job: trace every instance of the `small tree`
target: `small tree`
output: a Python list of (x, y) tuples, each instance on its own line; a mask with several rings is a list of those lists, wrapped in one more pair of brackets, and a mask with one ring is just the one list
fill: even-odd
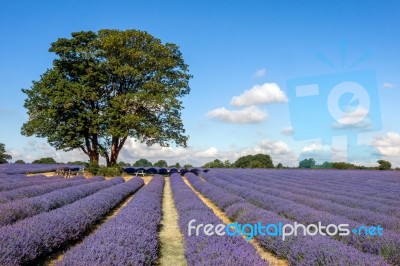
[(283, 168), (283, 167), (282, 163), (277, 163), (279, 164), (275, 167), (279, 169)]
[(327, 169), (332, 168), (332, 163), (327, 161), (325, 161), (321, 166), (321, 168)]
[(234, 164), (234, 167), (239, 168), (274, 168), (273, 162), (271, 157), (267, 154), (258, 154), (254, 155), (249, 155), (238, 158)]
[(25, 164), (25, 161), (21, 160), (17, 160), (13, 163), (18, 164)]
[(217, 159), (213, 160), (215, 161), (209, 162), (207, 163), (202, 166), (202, 168), (224, 168), (224, 164), (221, 160)]
[(310, 159), (305, 159), (300, 162), (299, 164), (299, 168), (314, 168), (316, 163), (314, 158), (308, 158)]
[(173, 166), (176, 168), (181, 168), (181, 166), (179, 162), (178, 162)]
[(32, 162), (34, 164), (56, 164), (57, 162), (51, 157), (45, 157), (40, 159), (39, 159)]
[(224, 168), (231, 168), (232, 167), (232, 163), (228, 160), (225, 160), (224, 163)]
[(165, 168), (169, 166), (168, 165), (166, 161), (164, 160), (160, 160), (158, 161), (152, 165), (156, 167), (161, 167)]
[(120, 163), (119, 161), (117, 165), (121, 167), (130, 167), (131, 165), (130, 164), (123, 161), (120, 161)]
[(193, 168), (193, 165), (189, 164), (185, 164), (183, 167), (186, 169)]
[(138, 167), (149, 167), (153, 166), (151, 162), (146, 159), (142, 158), (138, 160), (131, 166)]
[(6, 144), (0, 143), (0, 164), (8, 163), (8, 161), (12, 159), (12, 156), (8, 154), (6, 154), (5, 145)]
[(379, 170), (390, 170), (392, 166), (390, 162), (389, 161), (381, 160), (376, 161), (379, 163)]

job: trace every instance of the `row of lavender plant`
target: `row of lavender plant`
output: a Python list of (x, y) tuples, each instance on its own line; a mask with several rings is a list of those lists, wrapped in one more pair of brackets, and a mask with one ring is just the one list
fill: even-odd
[[(397, 191), (400, 185), (398, 182), (394, 184), (392, 183), (389, 184), (381, 181), (378, 176), (376, 179), (370, 179), (368, 176), (376, 173), (375, 172), (365, 171), (340, 171), (338, 176), (338, 171), (327, 170), (325, 171), (314, 170), (310, 171), (304, 170), (296, 170), (252, 169), (237, 169), (229, 171), (224, 169), (224, 170), (216, 172), (224, 172), (235, 173), (246, 172), (246, 175), (257, 175), (261, 177), (271, 176), (275, 180), (279, 180), (285, 182), (295, 182), (296, 185), (315, 186), (331, 189), (333, 187), (338, 188), (338, 191), (343, 192), (348, 192), (351, 196), (356, 191), (358, 191), (364, 195), (368, 194), (372, 197), (381, 197), (385, 200), (389, 196), (387, 192)], [(393, 175), (396, 173), (399, 179), (399, 173), (394, 172)]]
[[(290, 263), (296, 265), (300, 264), (307, 265), (332, 265), (334, 261), (336, 265), (383, 265), (385, 264), (379, 257), (363, 253), (351, 247), (345, 245), (332, 239), (320, 236), (314, 237), (306, 237), (302, 236), (294, 237), (290, 237), (284, 241), (279, 237), (260, 236), (256, 236), (262, 246), (280, 256), (288, 259)], [(231, 220), (237, 219), (239, 223), (246, 224), (257, 224), (259, 221), (278, 224), (280, 222), (287, 224), (293, 224), (293, 221), (281, 217), (271, 212), (266, 211), (244, 201), (243, 198), (223, 190), (207, 182), (202, 181), (195, 175), (189, 173), (185, 175), (195, 189), (211, 200), (219, 207), (226, 210), (226, 213)]]
[[(358, 228), (364, 225), (348, 219), (344, 217), (313, 209), (289, 200), (280, 198), (252, 190), (248, 187), (241, 185), (233, 184), (231, 179), (228, 175), (223, 178), (220, 174), (217, 178), (210, 172), (208, 173), (201, 173), (203, 177), (212, 184), (227, 190), (244, 198), (250, 203), (289, 219), (297, 221), (304, 224), (316, 224), (320, 221), (322, 225), (337, 224), (349, 224), (350, 228)], [(336, 236), (337, 239), (364, 252), (382, 256), (387, 261), (395, 265), (400, 263), (400, 234), (386, 229), (383, 236), (368, 237), (351, 234), (348, 236)]]
[(234, 184), (247, 187), (265, 194), (279, 198), (286, 199), (294, 202), (299, 203), (317, 210), (324, 211), (336, 215), (342, 216), (355, 221), (369, 225), (376, 225), (378, 224), (389, 230), (400, 230), (400, 220), (397, 218), (392, 216), (363, 209), (358, 209), (345, 206), (326, 200), (319, 198), (313, 198), (309, 196), (291, 192), (286, 190), (285, 188), (275, 188), (274, 182), (263, 182), (260, 184), (251, 181), (251, 176), (243, 176), (233, 175), (229, 174), (229, 181)]
[(188, 265), (267, 265), (267, 263), (260, 258), (255, 249), (240, 236), (231, 237), (226, 235), (222, 236), (213, 235), (209, 237), (202, 232), (197, 236), (193, 234), (189, 236), (188, 231), (188, 224), (190, 220), (195, 219), (197, 224), (212, 224), (215, 226), (222, 223), (221, 221), (197, 196), (184, 182), (179, 174), (173, 174), (170, 179), (173, 196), (179, 217), (179, 227), (184, 236), (185, 244), (185, 255)]
[[(22, 182), (32, 180), (45, 179), (49, 179), (47, 176), (39, 174), (38, 175), (28, 176), (23, 174), (9, 175), (4, 175), (0, 174), (0, 185), (8, 184), (11, 183)], [(58, 178), (61, 178), (61, 176), (58, 176)]]
[(337, 187), (341, 191), (345, 191), (353, 193), (357, 191), (364, 195), (386, 199), (399, 199), (399, 195), (392, 192), (397, 192), (400, 188), (399, 177), (400, 179), (400, 172), (390, 172), (390, 174), (397, 178), (390, 182), (385, 182), (383, 176), (385, 172), (379, 171), (349, 171), (327, 170), (326, 171), (316, 170), (309, 171), (305, 170), (284, 170), (280, 171), (274, 170), (252, 170), (254, 171), (244, 170), (248, 173), (253, 173), (261, 175), (259, 176), (274, 175), (275, 179), (291, 180), (299, 184), (312, 185), (318, 185), (327, 188)]
[(28, 218), (11, 225), (0, 227), (0, 265), (8, 265), (35, 264), (35, 260), (63, 246), (69, 241), (77, 240), (98, 221), (102, 218), (123, 199), (143, 186), (143, 180), (139, 178), (135, 178), (131, 180), (102, 190), (92, 195), (60, 208)]
[[(352, 195), (339, 195), (336, 193), (340, 190), (335, 187), (335, 189), (323, 189), (317, 184), (311, 183), (307, 185), (304, 185), (299, 182), (294, 186), (295, 181), (289, 181), (278, 178), (274, 175), (271, 175), (267, 172), (261, 175), (253, 174), (242, 177), (243, 180), (247, 180), (257, 184), (280, 189), (297, 194), (306, 195), (313, 198), (324, 199), (343, 205), (350, 207), (363, 209), (400, 217), (400, 206), (398, 206), (398, 201), (393, 201), (393, 205), (387, 204), (388, 200), (377, 201), (376, 198), (364, 197), (361, 199), (353, 197), (359, 193), (361, 193), (354, 188)], [(233, 171), (231, 174), (234, 175)]]
[(57, 182), (48, 182), (40, 185), (36, 185), (32, 186), (19, 188), (14, 190), (0, 192), (0, 204), (11, 202), (15, 200), (19, 200), (20, 199), (33, 197), (45, 194), (56, 190), (92, 182), (104, 180), (104, 177), (99, 177), (87, 179), (82, 176), (78, 176), (73, 178), (69, 179), (58, 180)]
[(5, 182), (4, 184), (0, 184), (0, 192), (3, 191), (13, 190), (15, 189), (36, 185), (44, 184), (49, 182), (53, 182), (63, 180), (60, 176), (49, 177), (42, 176), (38, 178), (31, 178), (19, 181), (20, 182)]
[[(321, 171), (315, 170), (311, 171), (303, 170), (284, 170), (280, 171), (276, 170), (261, 170), (257, 169), (251, 170), (248, 169), (244, 170), (232, 170), (228, 172), (231, 174), (239, 174), (244, 171), (248, 175), (256, 175), (261, 178), (272, 177), (274, 182), (282, 182), (289, 185), (295, 183), (297, 187), (303, 185), (303, 188), (308, 189), (312, 187), (322, 192), (327, 192), (357, 198), (361, 195), (363, 200), (368, 200), (379, 201), (383, 204), (394, 203), (399, 199), (397, 193), (392, 193), (399, 190), (400, 183), (394, 184), (383, 184), (375, 183), (380, 181), (378, 177), (373, 183), (363, 175), (372, 174), (371, 172), (363, 171)], [(226, 170), (221, 171), (226, 174)]]
[(0, 205), (0, 213), (3, 213), (0, 217), (0, 226), (8, 225), (20, 220), (45, 212), (58, 208), (76, 201), (92, 194), (98, 191), (112, 186), (124, 182), (124, 179), (120, 177), (116, 177), (108, 181), (101, 181), (105, 179), (101, 177), (89, 179), (100, 181), (100, 182), (85, 183), (75, 186), (57, 190), (46, 194), (35, 197), (23, 199)]
[(162, 213), (162, 196), (164, 185), (164, 178), (160, 175), (155, 175), (149, 183), (143, 188), (137, 192), (132, 201), (127, 204), (116, 216), (96, 230), (96, 232), (88, 237), (80, 244), (69, 251), (65, 254), (62, 261), (56, 265), (69, 265), (74, 266), (78, 264), (81, 265), (153, 265), (158, 258), (159, 248), (158, 231)]
[(57, 164), (0, 164), (0, 172), (7, 174), (13, 175), (16, 174), (37, 173), (51, 172), (61, 167), (79, 167), (79, 165)]

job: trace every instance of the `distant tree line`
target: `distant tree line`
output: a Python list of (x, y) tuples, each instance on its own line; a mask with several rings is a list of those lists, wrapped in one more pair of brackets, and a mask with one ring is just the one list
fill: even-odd
[[(232, 163), (228, 160), (227, 160), (223, 162), (219, 159), (215, 159), (214, 161), (206, 163), (201, 167), (206, 168), (274, 168), (274, 165), (271, 156), (267, 154), (257, 154), (255, 155), (249, 155), (243, 156), (239, 158), (233, 163)], [(281, 163), (276, 166), (282, 168), (284, 167)]]
[(376, 169), (383, 170), (389, 170), (393, 167), (392, 166), (390, 162), (385, 160), (377, 160), (378, 166), (371, 167), (367, 167), (362, 165), (356, 165), (351, 163), (343, 162), (329, 162), (325, 161), (322, 165), (317, 165), (315, 159), (313, 158), (307, 158), (300, 161), (298, 168), (317, 169), (361, 169), (378, 170)]

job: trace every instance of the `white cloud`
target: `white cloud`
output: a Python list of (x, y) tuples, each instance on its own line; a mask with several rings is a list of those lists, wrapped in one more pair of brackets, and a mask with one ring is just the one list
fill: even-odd
[(281, 141), (263, 140), (256, 146), (255, 151), (272, 155), (281, 155), (290, 153), (290, 150), (288, 146), (285, 142)]
[(354, 128), (367, 129), (371, 128), (371, 122), (368, 116), (369, 112), (368, 110), (362, 107), (358, 108), (353, 112), (344, 113), (344, 114), (337, 122), (333, 123), (333, 128), (339, 129), (346, 128)]
[(388, 82), (382, 84), (384, 85), (381, 85), (385, 88), (389, 88), (390, 89), (395, 87), (394, 84), (390, 83), (386, 83)]
[(251, 89), (247, 90), (239, 96), (234, 96), (232, 99), (230, 104), (234, 106), (246, 106), (262, 104), (276, 103), (279, 102), (284, 103), (288, 101), (286, 94), (282, 91), (276, 83), (265, 83), (261, 85), (254, 85)]
[(372, 146), (376, 147), (380, 154), (384, 156), (387, 156), (391, 157), (396, 156), (400, 156), (400, 134), (395, 132), (389, 132), (385, 135), (381, 136), (376, 136), (372, 139), (371, 144)]
[(28, 140), (27, 145), (20, 150), (12, 148), (9, 153), (12, 157), (13, 162), (17, 160), (23, 160), (28, 163), (30, 163), (35, 160), (46, 157), (50, 157), (54, 158), (58, 162), (63, 162), (65, 163), (69, 161), (88, 161), (88, 157), (81, 151), (77, 149), (72, 151), (66, 152), (60, 150), (58, 151), (45, 142), (33, 140)]
[(302, 150), (302, 152), (306, 153), (309, 152), (329, 151), (331, 150), (330, 146), (326, 145), (322, 145), (322, 143), (320, 142), (315, 142), (305, 146)]
[(259, 78), (264, 77), (266, 74), (266, 70), (267, 69), (263, 68), (258, 70), (254, 73), (254, 77)]
[(289, 136), (293, 135), (294, 131), (292, 127), (288, 127), (284, 128), (281, 132), (282, 135)]
[(155, 162), (162, 159), (165, 160), (170, 164), (178, 162), (182, 165), (183, 164), (189, 163), (195, 166), (200, 166), (217, 158), (223, 161), (228, 160), (232, 162), (236, 161), (239, 157), (251, 154), (263, 153), (270, 154), (275, 164), (280, 162), (289, 166), (296, 166), (298, 163), (298, 159), (294, 152), (290, 149), (286, 143), (282, 141), (264, 140), (257, 143), (254, 147), (240, 148), (233, 148), (225, 150), (220, 150), (215, 147), (203, 148), (197, 148), (189, 147), (185, 148), (181, 147), (161, 147), (158, 143), (148, 148), (145, 143), (141, 143), (132, 139), (128, 139), (123, 149), (120, 154), (119, 160), (132, 163), (141, 158), (145, 158), (153, 162)]
[(212, 110), (207, 113), (207, 117), (208, 116), (212, 118), (223, 122), (232, 123), (244, 124), (259, 123), (267, 119), (268, 116), (267, 113), (255, 106), (251, 106), (240, 110), (228, 110), (223, 107)]

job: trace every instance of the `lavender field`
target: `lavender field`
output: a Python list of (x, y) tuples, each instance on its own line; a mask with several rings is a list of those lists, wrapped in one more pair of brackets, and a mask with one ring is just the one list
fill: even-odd
[[(390, 171), (287, 170), (241, 169), (211, 169), (207, 171), (182, 172), (183, 176), (175, 171), (168, 175), (157, 174), (141, 178), (129, 176), (109, 178), (99, 177), (86, 178), (81, 176), (66, 179), (60, 176), (24, 175), (34, 169), (7, 166), (0, 171), (0, 265), (160, 265), (160, 257), (171, 251), (169, 245), (182, 249), (183, 258), (177, 258), (163, 265), (366, 265), (400, 265), (400, 172)], [(246, 239), (247, 234), (232, 236), (226, 235), (189, 234), (188, 224), (194, 219), (199, 223), (215, 225), (232, 223), (249, 224), (265, 223), (294, 225), (300, 223), (306, 226), (319, 223), (323, 226), (334, 224), (347, 224), (349, 229), (379, 226), (384, 229), (382, 235), (351, 233), (347, 235), (324, 234), (288, 236), (284, 239), (278, 236), (255, 234), (253, 240)], [(181, 238), (173, 235), (166, 240), (159, 233), (173, 227), (181, 234)], [(173, 204), (167, 208), (162, 204), (168, 191), (172, 194)], [(177, 218), (167, 225), (163, 217), (169, 215), (172, 209)], [(45, 172), (52, 170), (53, 166), (44, 166), (33, 170)]]

